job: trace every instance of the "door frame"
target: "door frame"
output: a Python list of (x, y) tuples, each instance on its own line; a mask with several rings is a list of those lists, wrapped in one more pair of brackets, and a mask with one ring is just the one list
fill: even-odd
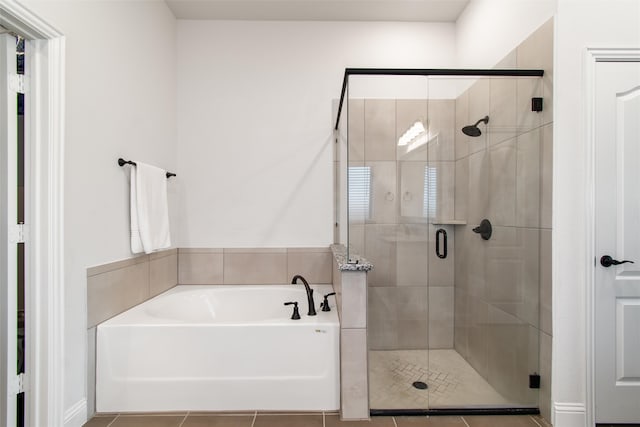
[(585, 273), (586, 283), (585, 317), (586, 337), (586, 420), (588, 426), (595, 426), (595, 291), (596, 287), (595, 278), (595, 268), (597, 268), (597, 255), (595, 251), (595, 211), (596, 207), (595, 198), (596, 189), (595, 168), (595, 158), (596, 136), (595, 132), (596, 116), (596, 67), (598, 62), (640, 62), (640, 47), (589, 47), (585, 49), (583, 69), (585, 73), (585, 85), (584, 92), (586, 97), (584, 117), (584, 123), (586, 131), (585, 149), (586, 155), (587, 197), (586, 224), (586, 269)]
[(26, 363), (27, 376), (25, 387), (29, 393), (25, 414), (27, 425), (36, 426), (53, 425), (60, 426), (65, 425), (64, 400), (64, 158), (65, 114), (65, 39), (63, 34), (15, 0), (0, 0), (0, 25), (31, 40), (32, 52), (27, 64), (31, 74), (29, 119), (25, 134), (25, 143), (30, 153), (29, 164), (24, 166), (31, 186), (30, 193), (24, 198), (30, 209), (25, 220), (30, 248), (26, 261), (26, 275), (25, 291), (30, 295), (25, 303), (30, 316), (25, 325), (25, 332), (29, 339), (28, 347), (38, 349), (27, 354)]

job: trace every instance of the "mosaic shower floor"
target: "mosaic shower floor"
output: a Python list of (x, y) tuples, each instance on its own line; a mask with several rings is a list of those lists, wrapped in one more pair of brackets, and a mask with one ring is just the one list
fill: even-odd
[[(423, 409), (452, 407), (511, 406), (510, 402), (502, 396), (473, 368), (456, 351), (452, 350), (413, 350), (369, 351), (369, 371), (370, 405), (371, 409)], [(411, 384), (416, 381), (425, 382), (429, 387), (425, 390), (417, 389)]]

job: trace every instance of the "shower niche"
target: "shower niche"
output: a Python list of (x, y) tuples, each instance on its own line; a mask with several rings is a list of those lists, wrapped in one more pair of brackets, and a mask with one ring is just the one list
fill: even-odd
[[(338, 241), (348, 247), (348, 254), (362, 255), (375, 266), (367, 275), (368, 293), (369, 406), (372, 414), (499, 410), (537, 413), (539, 393), (534, 380), (539, 378), (539, 342), (540, 244), (543, 213), (541, 207), (544, 163), (543, 114), (532, 109), (532, 98), (544, 97), (542, 70), (355, 70), (346, 72), (344, 96), (337, 123), (336, 186)], [(491, 233), (486, 233), (486, 223), (491, 223)]]

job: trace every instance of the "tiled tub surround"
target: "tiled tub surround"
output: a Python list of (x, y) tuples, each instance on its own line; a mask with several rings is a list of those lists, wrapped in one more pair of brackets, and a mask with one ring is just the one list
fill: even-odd
[[(97, 326), (97, 410), (101, 412), (245, 411), (254, 410), (287, 411), (322, 411), (339, 409), (339, 323), (336, 309), (326, 312), (319, 310), (316, 316), (306, 315), (306, 293), (303, 286), (281, 285), (180, 285)], [(297, 301), (300, 305), (301, 317), (297, 320), (291, 319), (292, 308), (282, 305), (288, 301)], [(310, 285), (317, 295), (327, 294), (333, 291), (332, 285)]]
[(87, 306), (88, 382), (87, 387), (88, 415), (95, 413), (95, 359), (96, 325), (179, 284), (256, 284), (259, 280), (254, 272), (264, 268), (264, 283), (289, 283), (293, 275), (302, 274), (310, 283), (323, 284), (332, 284), (332, 257), (330, 248), (320, 248), (249, 248), (245, 249), (199, 248), (173, 249), (88, 268), (87, 273)]

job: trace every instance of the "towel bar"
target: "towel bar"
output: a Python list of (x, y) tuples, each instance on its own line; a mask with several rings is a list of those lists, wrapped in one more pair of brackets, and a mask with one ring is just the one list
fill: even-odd
[[(118, 165), (122, 167), (123, 166), (126, 164), (136, 166), (136, 163), (132, 161), (124, 160), (123, 158), (119, 158), (118, 161)], [(166, 173), (166, 177), (169, 178), (174, 176), (178, 176), (174, 173), (172, 173), (167, 171)]]

